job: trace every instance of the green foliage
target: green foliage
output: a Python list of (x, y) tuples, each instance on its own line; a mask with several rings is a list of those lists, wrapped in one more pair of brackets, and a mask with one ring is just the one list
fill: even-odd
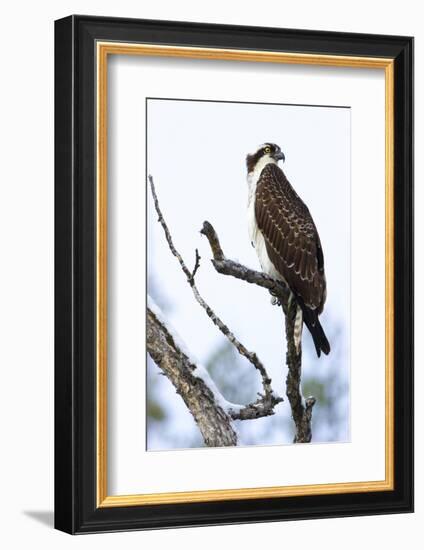
[(325, 383), (315, 378), (308, 378), (303, 384), (302, 390), (305, 397), (314, 396), (322, 407), (328, 405), (328, 398)]
[(148, 421), (152, 420), (155, 421), (161, 421), (165, 420), (167, 416), (164, 410), (160, 404), (156, 401), (153, 399), (149, 399), (148, 397), (147, 404), (147, 413)]

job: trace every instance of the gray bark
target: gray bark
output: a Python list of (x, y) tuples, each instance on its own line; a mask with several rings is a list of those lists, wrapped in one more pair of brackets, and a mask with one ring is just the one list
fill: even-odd
[(182, 350), (163, 321), (158, 318), (152, 310), (148, 308), (148, 351), (151, 357), (172, 383), (192, 414), (201, 432), (207, 446), (225, 446), (237, 444), (237, 437), (232, 425), (231, 420), (250, 420), (275, 414), (274, 407), (284, 400), (275, 394), (271, 385), (271, 380), (264, 366), (256, 354), (245, 347), (202, 297), (195, 283), (195, 276), (200, 266), (200, 256), (196, 248), (194, 269), (190, 271), (174, 244), (171, 233), (164, 219), (154, 185), (153, 178), (149, 176), (150, 187), (156, 211), (171, 253), (176, 257), (196, 300), (214, 324), (231, 343), (240, 355), (244, 356), (257, 370), (261, 376), (263, 391), (254, 402), (244, 405), (235, 405), (227, 402), (225, 410), (219, 405), (226, 400), (220, 395), (217, 400), (216, 390), (212, 391), (204, 380), (196, 376), (196, 367)]
[(297, 305), (293, 299), (288, 306), (285, 316), (286, 336), (287, 344), (286, 363), (288, 368), (288, 372), (286, 380), (286, 392), (290, 405), (295, 426), (295, 430), (294, 443), (309, 443), (312, 438), (312, 409), (316, 401), (314, 397), (309, 397), (305, 400), (302, 395), (301, 386), (302, 352), (301, 344), (296, 351), (294, 336), (294, 330)]
[(202, 379), (195, 375), (196, 367), (182, 351), (165, 325), (155, 314), (152, 310), (148, 308), (147, 315), (147, 351), (153, 360), (172, 383), (188, 408), (197, 424), (207, 446), (233, 446), (237, 444), (237, 435), (232, 425), (232, 420), (228, 413), (223, 410), (216, 401), (214, 394)]
[[(193, 374), (196, 367), (182, 351), (170, 334), (164, 323), (159, 321), (152, 311), (148, 311), (148, 351), (152, 358), (173, 384), (195, 419), (203, 436), (206, 445), (213, 446), (237, 445), (237, 437), (230, 420), (249, 420), (274, 414), (274, 407), (283, 400), (273, 392), (270, 379), (264, 366), (255, 353), (246, 349), (229, 328), (203, 299), (195, 283), (195, 276), (200, 266), (200, 256), (196, 248), (194, 269), (190, 271), (174, 245), (172, 237), (161, 211), (152, 176), (149, 176), (150, 187), (159, 221), (163, 229), (170, 251), (177, 259), (196, 300), (212, 321), (227, 338), (242, 356), (248, 359), (261, 375), (263, 392), (256, 401), (244, 406), (237, 405), (223, 409), (218, 402), (223, 402), (223, 398), (217, 400), (213, 392), (202, 379)], [(301, 347), (297, 351), (294, 339), (294, 326), (296, 310), (296, 303), (290, 299), (292, 292), (281, 282), (273, 279), (264, 273), (256, 271), (225, 257), (216, 232), (211, 224), (205, 220), (201, 233), (207, 237), (213, 255), (212, 264), (218, 273), (234, 277), (267, 289), (282, 307), (285, 315), (287, 350), (286, 359), (288, 370), (286, 382), (286, 392), (290, 405), (295, 428), (294, 443), (309, 443), (312, 438), (312, 409), (315, 403), (314, 396), (304, 400), (301, 389), (301, 374), (302, 360)]]
[(205, 235), (209, 242), (213, 256), (212, 263), (218, 273), (231, 276), (262, 287), (268, 290), (272, 295), (282, 306), (285, 316), (287, 349), (286, 360), (288, 371), (286, 382), (286, 394), (290, 404), (292, 416), (295, 426), (294, 443), (309, 443), (312, 439), (312, 410), (316, 401), (314, 397), (303, 398), (301, 388), (301, 377), (302, 357), (301, 346), (296, 350), (294, 335), (294, 325), (297, 305), (295, 301), (290, 299), (290, 290), (282, 283), (275, 280), (263, 273), (252, 270), (243, 265), (226, 258), (224, 254), (215, 230), (207, 220), (203, 225), (201, 233)]

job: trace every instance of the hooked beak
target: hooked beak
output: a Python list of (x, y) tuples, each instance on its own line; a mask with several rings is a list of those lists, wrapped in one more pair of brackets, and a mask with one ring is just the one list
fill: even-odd
[(274, 153), (273, 158), (277, 161), (282, 160), (284, 163), (285, 159), (285, 156), (283, 152), (281, 151)]

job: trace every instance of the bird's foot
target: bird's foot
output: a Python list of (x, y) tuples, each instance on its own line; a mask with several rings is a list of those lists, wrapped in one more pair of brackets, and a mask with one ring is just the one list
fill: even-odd
[(271, 305), (276, 305), (281, 306), (281, 302), (279, 298), (270, 290), (271, 298), (270, 303), (271, 301)]

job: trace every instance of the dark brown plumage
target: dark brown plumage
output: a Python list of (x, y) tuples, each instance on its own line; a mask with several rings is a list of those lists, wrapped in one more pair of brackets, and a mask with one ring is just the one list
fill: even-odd
[(293, 292), (301, 296), (306, 306), (321, 313), (325, 302), (326, 286), (323, 257), (320, 240), (314, 223), (308, 209), (288, 181), (281, 169), (275, 164), (267, 164), (263, 170), (258, 181), (256, 192), (255, 213), (258, 226), (265, 239), (268, 254), (273, 264), (281, 274)]
[(319, 236), (310, 212), (293, 188), (277, 164), (270, 163), (265, 165), (257, 182), (255, 202), (255, 215), (258, 228), (264, 237), (267, 253), (272, 263), (289, 287), (303, 312), (303, 319), (312, 334), (318, 357), (321, 351), (328, 354), (331, 349), (317, 316), (323, 311), (326, 296), (326, 283), (323, 253)]

